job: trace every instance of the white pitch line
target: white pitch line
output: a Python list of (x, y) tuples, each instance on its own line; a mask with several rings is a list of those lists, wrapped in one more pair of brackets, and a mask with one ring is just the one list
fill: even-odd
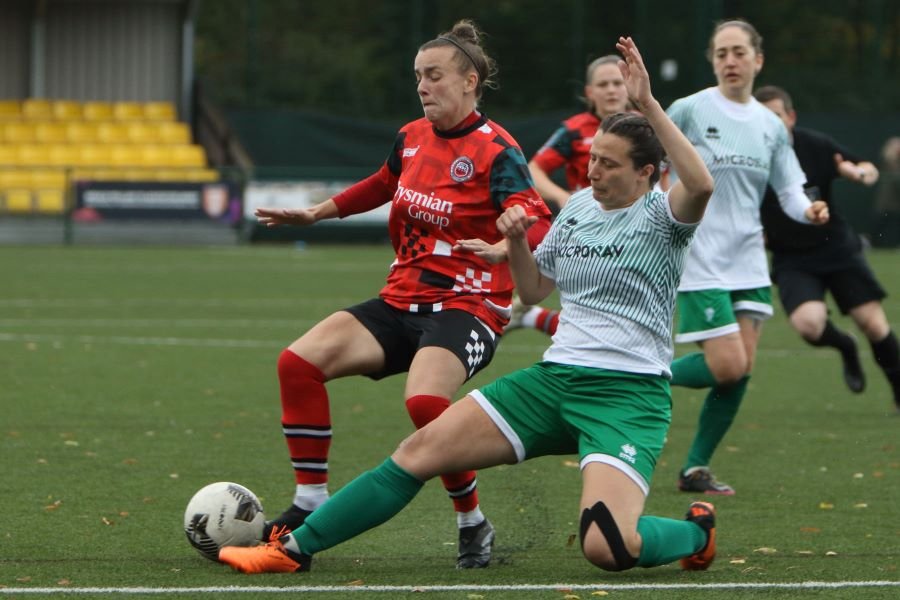
[(695, 584), (566, 584), (468, 585), (428, 585), (294, 586), (227, 586), (205, 587), (96, 587), (14, 588), (0, 587), (0, 594), (163, 594), (186, 593), (337, 593), (360, 592), (403, 592), (482, 591), (486, 592), (513, 591), (607, 590), (613, 591), (676, 590), (720, 590), (743, 589), (763, 590), (776, 589), (836, 589), (874, 587), (900, 587), (900, 581), (876, 581), (839, 581), (835, 582), (813, 581), (790, 583), (717, 583)]

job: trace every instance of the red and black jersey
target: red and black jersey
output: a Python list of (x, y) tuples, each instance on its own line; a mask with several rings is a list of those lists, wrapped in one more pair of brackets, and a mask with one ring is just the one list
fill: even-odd
[(573, 192), (588, 186), (589, 182), (587, 174), (590, 150), (594, 136), (600, 125), (600, 118), (592, 112), (584, 112), (573, 116), (563, 122), (561, 126), (536, 153), (532, 160), (543, 170), (548, 174), (565, 165), (565, 172), (567, 188)]
[[(457, 240), (478, 238), (493, 244), (503, 239), (496, 226), (496, 219), (508, 207), (518, 204), (523, 206), (528, 214), (541, 217), (549, 224), (549, 212), (534, 187), (521, 149), (511, 136), (497, 124), (477, 114), (470, 125), (448, 132), (437, 131), (425, 117), (410, 123), (400, 130), (391, 153), (381, 171), (357, 185), (370, 190), (394, 188), (388, 229), (397, 256), (380, 295), (389, 305), (412, 312), (427, 313), (450, 309), (461, 309), (475, 315), (500, 334), (509, 316), (513, 283), (506, 263), (493, 265), (469, 252), (453, 252)], [(360, 207), (371, 208), (384, 202), (379, 193), (365, 202), (346, 198), (346, 192), (334, 198), (342, 217), (349, 205), (355, 213)]]

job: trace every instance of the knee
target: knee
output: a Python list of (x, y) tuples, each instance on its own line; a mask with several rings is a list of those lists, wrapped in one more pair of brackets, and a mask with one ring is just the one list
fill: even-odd
[(716, 368), (710, 368), (713, 374), (717, 384), (721, 386), (727, 386), (736, 384), (745, 377), (749, 375), (752, 365), (751, 361), (742, 356), (734, 356), (726, 360), (718, 362)]
[[(598, 532), (589, 532), (583, 542), (582, 550), (585, 557), (591, 564), (605, 571), (609, 571), (613, 572), (627, 570), (634, 567), (636, 563), (636, 559), (630, 552), (623, 562), (619, 562), (609, 545), (609, 542)], [(630, 544), (625, 544), (626, 549)]]
[(886, 336), (890, 329), (886, 316), (879, 306), (877, 310), (871, 310), (852, 315), (856, 324), (868, 340), (877, 341), (882, 339)]
[(581, 521), (581, 533), (582, 551), (586, 559), (592, 564), (606, 571), (621, 571), (629, 569), (636, 565), (637, 559), (634, 549), (639, 547), (637, 532), (621, 532), (613, 517), (602, 501), (589, 508), (583, 510)]
[(323, 384), (326, 379), (321, 369), (287, 347), (280, 353), (277, 363), (277, 367), (279, 378), (283, 380), (297, 378), (308, 378)]
[(794, 330), (798, 332), (803, 339), (810, 342), (815, 342), (821, 337), (825, 326), (824, 320), (821, 320), (807, 312), (800, 311), (796, 311), (790, 315), (790, 323)]

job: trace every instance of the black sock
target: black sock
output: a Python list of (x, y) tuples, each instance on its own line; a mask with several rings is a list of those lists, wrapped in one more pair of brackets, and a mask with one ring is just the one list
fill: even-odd
[(890, 330), (885, 338), (877, 342), (870, 342), (876, 363), (881, 367), (893, 389), (895, 403), (900, 407), (900, 349), (897, 338), (893, 332)]
[(822, 333), (818, 340), (813, 341), (805, 338), (808, 343), (814, 346), (824, 346), (833, 347), (844, 353), (852, 351), (855, 346), (852, 338), (845, 332), (836, 327), (829, 319), (826, 323)]

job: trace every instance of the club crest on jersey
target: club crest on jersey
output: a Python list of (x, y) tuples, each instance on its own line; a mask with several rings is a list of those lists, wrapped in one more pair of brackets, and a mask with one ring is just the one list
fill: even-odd
[(450, 176), (455, 182), (462, 183), (468, 181), (474, 177), (475, 169), (473, 161), (469, 158), (465, 156), (460, 156), (454, 160), (450, 167)]

